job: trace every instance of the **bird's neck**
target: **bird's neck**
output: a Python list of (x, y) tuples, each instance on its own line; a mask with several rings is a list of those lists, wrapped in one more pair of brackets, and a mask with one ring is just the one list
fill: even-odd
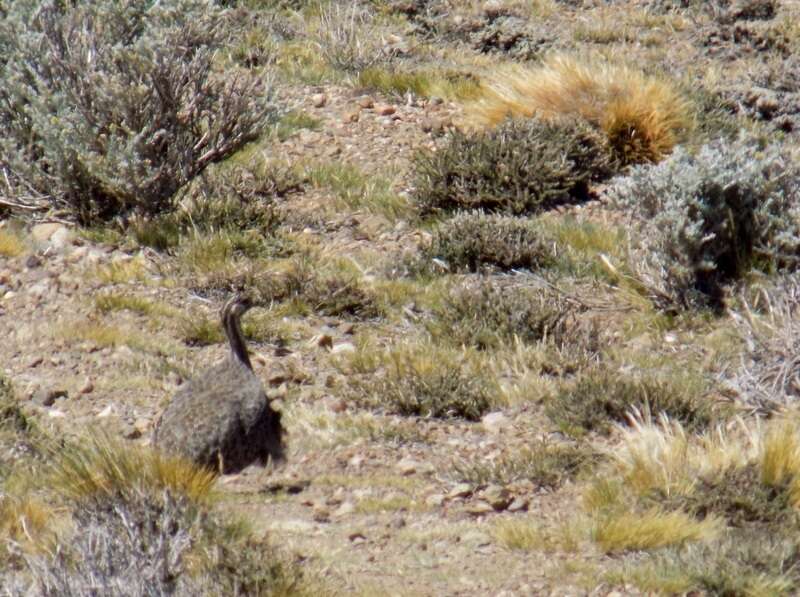
[(252, 369), (252, 367), (245, 342), (241, 332), (240, 325), (237, 317), (230, 312), (224, 319), (224, 324), (225, 332), (229, 342), (233, 357), (240, 362), (244, 364), (247, 368)]

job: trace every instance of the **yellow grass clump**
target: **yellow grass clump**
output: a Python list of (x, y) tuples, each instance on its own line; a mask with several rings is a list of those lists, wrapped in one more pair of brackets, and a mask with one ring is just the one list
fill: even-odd
[(102, 433), (80, 444), (64, 448), (55, 457), (48, 480), (50, 488), (76, 501), (104, 499), (133, 493), (160, 495), (164, 490), (198, 503), (208, 499), (216, 477), (213, 471), (196, 467), (191, 462), (178, 458), (166, 456), (150, 449), (124, 444)]
[(634, 550), (643, 550), (656, 549), (673, 545), (680, 545), (687, 542), (713, 539), (723, 527), (721, 520), (710, 516), (702, 520), (697, 520), (693, 517), (680, 511), (665, 512), (656, 509), (641, 513), (628, 512), (601, 517), (593, 529), (592, 537), (605, 552), (610, 553)]
[(694, 124), (690, 103), (670, 83), (628, 67), (597, 59), (580, 60), (566, 55), (553, 55), (534, 69), (514, 65), (501, 69), (484, 84), (477, 100), (466, 106), (465, 125), (469, 128), (493, 127), (509, 117), (538, 118), (552, 120), (567, 117), (581, 117), (604, 131), (621, 164), (657, 162), (687, 137)]

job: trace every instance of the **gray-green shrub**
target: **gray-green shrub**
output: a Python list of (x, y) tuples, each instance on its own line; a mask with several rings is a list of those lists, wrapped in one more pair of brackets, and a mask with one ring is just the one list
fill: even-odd
[(421, 253), (425, 261), (436, 259), (443, 261), (450, 271), (465, 271), (476, 272), (488, 266), (502, 270), (521, 269), (534, 270), (551, 265), (555, 262), (554, 252), (538, 223), (530, 218), (466, 212), (459, 213), (439, 225), (432, 233), (431, 243)]
[(416, 181), (414, 196), (424, 214), (469, 209), (512, 214), (535, 213), (561, 204), (578, 202), (587, 198), (589, 182), (608, 177), (615, 169), (614, 160), (606, 138), (588, 123), (578, 120), (544, 121), (535, 119), (508, 120), (492, 130), (472, 134), (456, 131), (438, 151), (422, 151), (415, 156)]
[(255, 137), (277, 112), (263, 83), (248, 75), (226, 77), (214, 72), (214, 52), (224, 40), (226, 13), (209, 0), (176, 0), (169, 2), (136, 2), (132, 0), (100, 0), (85, 3), (38, 0), (18, 0), (0, 12), (0, 121), (5, 135), (0, 139), (0, 167), (18, 196), (32, 196), (65, 208), (82, 223), (138, 213), (154, 214), (172, 209), (175, 192), (210, 164), (224, 158)]
[(651, 251), (647, 257), (649, 270), (655, 273), (651, 281), (663, 294), (682, 306), (702, 304), (721, 305), (725, 285), (741, 277), (753, 267), (762, 271), (795, 270), (800, 266), (800, 166), (777, 146), (760, 147), (753, 139), (741, 138), (733, 142), (719, 141), (703, 146), (695, 156), (680, 147), (660, 165), (634, 167), (627, 177), (617, 179), (608, 192), (612, 203), (636, 216), (642, 238)]

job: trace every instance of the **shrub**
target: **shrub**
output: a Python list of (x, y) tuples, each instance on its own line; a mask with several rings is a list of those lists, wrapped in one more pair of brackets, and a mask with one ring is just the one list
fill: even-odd
[(65, 208), (84, 224), (131, 213), (155, 214), (172, 209), (174, 193), (213, 162), (222, 160), (259, 134), (262, 127), (273, 119), (276, 111), (260, 82), (249, 76), (223, 78), (212, 71), (214, 51), (221, 44), (226, 15), (209, 0), (179, 0), (169, 3), (116, 2), (109, 0), (87, 3), (23, 0), (11, 3), (0, 19), (0, 118), (5, 134), (0, 142), (0, 165), (20, 194), (33, 194)]
[(474, 421), (493, 408), (497, 389), (484, 372), (478, 371), (463, 360), (463, 355), (438, 351), (432, 356), (423, 350), (412, 352), (398, 350), (386, 355), (383, 371), (375, 372), (365, 378), (353, 378), (347, 393), (356, 403), (381, 410), (390, 414), (442, 418), (458, 417)]
[(131, 448), (101, 435), (80, 445), (72, 445), (53, 453), (48, 486), (66, 500), (76, 527), (60, 536), (51, 554), (25, 557), (36, 594), (51, 595), (107, 595), (288, 594), (298, 580), (291, 568), (281, 561), (268, 545), (254, 541), (242, 526), (228, 520), (210, 508), (209, 493), (215, 478), (213, 473), (178, 459), (168, 458), (142, 448)]
[(617, 160), (623, 164), (660, 161), (678, 143), (684, 140), (692, 127), (692, 112), (689, 103), (672, 83), (648, 76), (636, 70), (597, 59), (582, 61), (563, 55), (553, 55), (534, 69), (519, 67), (502, 69), (484, 85), (482, 96), (467, 109), (469, 123), (482, 127), (498, 125), (509, 116), (526, 118), (537, 117), (548, 121), (566, 117), (583, 119), (602, 131)]
[(539, 440), (512, 453), (506, 453), (494, 459), (490, 460), (483, 456), (472, 461), (457, 460), (453, 464), (454, 477), (458, 480), (468, 482), (475, 485), (494, 484), (506, 485), (521, 481), (529, 481), (540, 487), (557, 488), (565, 481), (576, 476), (579, 472), (597, 460), (597, 455), (584, 445), (550, 443), (544, 440)]
[(649, 264), (656, 273), (652, 284), (680, 305), (703, 304), (721, 305), (724, 286), (754, 268), (765, 271), (798, 269), (800, 260), (800, 167), (776, 146), (761, 148), (752, 140), (743, 138), (733, 143), (717, 142), (702, 147), (696, 156), (680, 148), (670, 159), (656, 166), (634, 168), (629, 176), (617, 180), (608, 192), (611, 202), (621, 209), (629, 210), (638, 216), (643, 237), (655, 252), (649, 256)]
[(562, 204), (586, 200), (589, 183), (606, 177), (614, 171), (607, 142), (589, 125), (576, 120), (545, 121), (537, 119), (505, 121), (495, 129), (472, 134), (459, 131), (453, 132), (445, 145), (435, 152), (423, 151), (415, 155), (416, 179), (415, 197), (423, 213), (468, 209), (476, 209), (513, 214), (534, 213)]
[(628, 423), (630, 414), (636, 411), (657, 415), (662, 413), (692, 429), (703, 429), (711, 423), (712, 411), (710, 404), (702, 396), (704, 388), (691, 376), (666, 379), (655, 376), (646, 378), (626, 376), (618, 372), (605, 369), (595, 369), (580, 376), (577, 381), (564, 385), (548, 406), (547, 413), (549, 417), (569, 430), (578, 429), (589, 431), (609, 432), (613, 423)]
[(488, 281), (482, 281), (473, 285), (466, 285), (452, 291), (435, 315), (435, 320), (428, 325), (429, 331), (435, 336), (440, 336), (457, 343), (484, 349), (497, 346), (504, 341), (512, 341), (516, 338), (529, 343), (550, 339), (560, 345), (564, 340), (571, 314), (570, 306), (562, 296), (548, 289), (494, 284)]
[(186, 191), (176, 211), (151, 217), (139, 217), (131, 219), (131, 230), (138, 243), (160, 250), (171, 248), (180, 244), (181, 239), (201, 233), (213, 234), (222, 232), (226, 233), (240, 244), (247, 242), (246, 235), (258, 237), (257, 245), (274, 244), (276, 230), (282, 219), (277, 204), (278, 200), (300, 189), (302, 184), (291, 170), (263, 162), (255, 162), (251, 164), (209, 169), (187, 186)]
[(459, 213), (438, 226), (433, 232), (431, 243), (422, 250), (423, 266), (432, 259), (443, 261), (450, 271), (463, 271), (476, 272), (486, 267), (496, 268), (505, 271), (516, 269), (534, 270), (547, 267), (554, 263), (554, 251), (546, 240), (540, 225), (534, 221), (524, 218), (478, 213)]

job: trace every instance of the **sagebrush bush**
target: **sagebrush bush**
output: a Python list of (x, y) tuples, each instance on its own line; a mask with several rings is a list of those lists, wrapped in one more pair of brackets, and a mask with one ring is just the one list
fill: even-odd
[(521, 481), (530, 481), (538, 487), (557, 488), (565, 481), (574, 477), (589, 465), (596, 463), (598, 457), (587, 445), (577, 444), (564, 444), (552, 443), (545, 440), (538, 440), (516, 451), (502, 454), (493, 459), (487, 459), (484, 454), (478, 459), (466, 461), (462, 459), (455, 460), (452, 465), (453, 471), (452, 475), (455, 479), (477, 485), (492, 484), (506, 485)]
[(250, 164), (219, 168), (210, 168), (188, 185), (174, 211), (150, 217), (131, 218), (130, 228), (138, 243), (162, 250), (176, 246), (184, 239), (201, 233), (210, 234), (226, 233), (232, 238), (242, 241), (255, 240), (258, 246), (276, 242), (275, 232), (282, 220), (278, 201), (303, 187), (299, 177), (290, 169), (265, 162), (254, 162)]
[(691, 429), (702, 429), (710, 424), (713, 412), (709, 401), (703, 395), (705, 389), (699, 381), (691, 376), (667, 378), (663, 376), (641, 377), (627, 375), (604, 368), (585, 371), (576, 381), (566, 383), (548, 405), (547, 414), (556, 422), (569, 430), (580, 429), (588, 431), (609, 432), (614, 423), (630, 423), (630, 415), (635, 412), (657, 415), (663, 414)]
[(68, 508), (75, 527), (63, 530), (54, 541), (56, 545), (48, 554), (26, 556), (27, 576), (27, 589), (43, 595), (128, 595), (138, 597), (153, 595), (235, 595), (289, 594), (297, 581), (296, 573), (280, 559), (269, 545), (254, 540), (239, 523), (233, 522), (215, 510), (209, 496), (215, 475), (180, 459), (169, 458), (140, 447), (132, 448), (102, 434), (79, 445), (70, 445), (53, 452), (46, 488), (59, 496)]
[(485, 373), (477, 370), (457, 355), (450, 353), (437, 353), (434, 357), (422, 351), (416, 354), (403, 351), (397, 351), (386, 355), (384, 370), (374, 372), (365, 378), (352, 377), (347, 393), (348, 397), (357, 403), (392, 414), (440, 418), (462, 418), (473, 421), (478, 420), (495, 405), (498, 389)]
[(134, 213), (155, 214), (172, 209), (173, 194), (210, 164), (223, 159), (255, 137), (277, 112), (262, 81), (248, 75), (225, 77), (213, 70), (214, 51), (224, 41), (225, 13), (209, 0), (177, 0), (167, 3), (103, 0), (89, 3), (51, 2), (44, 0), (23, 0), (12, 3), (0, 16), (0, 122), (5, 133), (0, 141), (0, 165), (17, 193), (43, 199), (64, 208), (83, 223)]
[(523, 342), (531, 343), (549, 339), (558, 344), (563, 344), (574, 309), (562, 296), (550, 289), (508, 284), (496, 284), (489, 281), (480, 281), (474, 284), (466, 284), (452, 290), (436, 313), (433, 321), (427, 325), (432, 335), (457, 343), (483, 349), (495, 347), (504, 342), (508, 343), (518, 339)]
[(622, 165), (645, 162), (657, 162), (670, 152), (675, 145), (685, 140), (693, 125), (691, 105), (677, 89), (676, 85), (628, 67), (598, 59), (580, 60), (564, 55), (552, 55), (535, 68), (513, 67), (501, 69), (487, 81), (478, 100), (466, 107), (467, 122), (477, 127), (496, 126), (510, 116), (517, 118), (561, 119), (565, 117), (583, 119), (600, 130), (616, 159)]
[(415, 198), (423, 213), (474, 209), (511, 214), (536, 213), (561, 204), (578, 202), (587, 198), (589, 183), (606, 178), (615, 171), (606, 139), (589, 125), (578, 120), (545, 121), (537, 119), (507, 120), (495, 129), (474, 133), (455, 131), (438, 151), (421, 151), (415, 155)]
[(547, 241), (540, 224), (527, 218), (490, 214), (462, 212), (438, 225), (433, 231), (430, 244), (422, 249), (421, 256), (424, 266), (434, 259), (442, 261), (450, 272), (476, 272), (485, 268), (494, 268), (504, 271), (515, 269), (534, 270), (550, 266), (555, 262), (554, 249)]
[(776, 145), (762, 148), (752, 139), (742, 138), (734, 142), (719, 141), (703, 146), (695, 156), (681, 148), (661, 164), (634, 168), (628, 176), (616, 180), (608, 192), (612, 204), (635, 215), (645, 241), (652, 251), (647, 257), (651, 271), (655, 272), (652, 285), (681, 305), (704, 304), (721, 305), (726, 284), (740, 278), (752, 268), (770, 272), (776, 270), (795, 271), (800, 265), (800, 166)]

